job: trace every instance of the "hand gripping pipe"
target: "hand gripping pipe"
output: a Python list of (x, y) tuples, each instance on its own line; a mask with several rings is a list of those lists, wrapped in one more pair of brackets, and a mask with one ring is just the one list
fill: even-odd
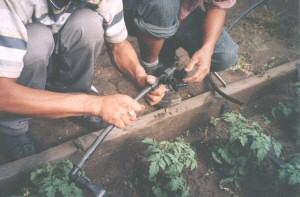
[[(103, 188), (91, 183), (87, 177), (81, 175), (80, 171), (81, 172), (84, 166), (90, 157), (102, 143), (107, 136), (116, 126), (110, 123), (103, 131), (92, 144), (85, 153), (82, 157), (74, 166), (70, 174), (70, 179), (79, 187), (85, 189), (91, 193), (95, 197), (105, 197), (110, 196)], [(176, 67), (166, 68), (161, 76), (157, 79), (155, 83), (144, 88), (135, 98), (136, 102), (142, 98), (150, 92), (158, 88), (160, 84), (166, 85), (174, 90), (178, 90), (178, 88), (186, 86), (186, 84), (182, 82), (182, 78), (184, 78), (186, 74), (184, 70), (179, 71), (175, 73)], [(181, 79), (176, 80), (172, 75), (180, 76)]]

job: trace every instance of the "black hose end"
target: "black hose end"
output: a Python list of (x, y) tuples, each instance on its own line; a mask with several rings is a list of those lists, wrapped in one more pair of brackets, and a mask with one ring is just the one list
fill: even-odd
[(88, 191), (92, 196), (97, 197), (110, 197), (109, 193), (101, 187), (98, 186), (94, 184), (88, 183), (87, 185), (86, 183), (85, 189), (88, 190)]
[(208, 74), (208, 79), (214, 90), (215, 91), (221, 95), (223, 97), (229, 101), (239, 105), (243, 105), (243, 102), (239, 100), (228, 95), (219, 89), (217, 85), (215, 83), (212, 77), (211, 73)]
[(75, 185), (82, 189), (86, 190), (94, 197), (108, 197), (110, 196), (108, 192), (101, 187), (91, 183), (89, 179), (85, 176), (81, 176), (79, 172), (80, 172), (80, 168), (76, 166), (74, 166), (69, 175), (70, 180), (75, 183)]

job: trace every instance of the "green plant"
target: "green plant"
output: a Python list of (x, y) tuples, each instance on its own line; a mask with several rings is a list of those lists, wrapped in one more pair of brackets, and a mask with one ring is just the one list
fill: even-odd
[(182, 136), (187, 137), (191, 136), (191, 134), (190, 130), (185, 130), (187, 131), (184, 131)]
[(215, 127), (216, 125), (217, 127), (217, 124), (220, 120), (220, 118), (211, 117), (209, 122), (210, 124), (211, 125)]
[(299, 153), (291, 156), (286, 164), (280, 166), (279, 173), (279, 179), (282, 183), (286, 183), (292, 186), (299, 184), (300, 184), (300, 155)]
[(296, 100), (295, 115), (295, 121), (294, 119), (292, 127), (296, 132), (296, 134), (295, 135), (297, 139), (297, 143), (300, 144), (300, 117), (299, 119), (300, 115), (300, 82), (298, 82), (294, 85), (294, 89), (295, 91), (297, 96)]
[[(31, 181), (35, 187), (34, 189), (26, 189), (27, 196), (38, 195), (36, 196), (59, 197), (83, 197), (84, 195), (83, 191), (77, 187), (71, 182), (69, 178), (69, 174), (73, 166), (72, 162), (68, 160), (64, 160), (52, 165), (48, 164), (45, 168), (40, 168), (31, 173)], [(24, 192), (24, 196), (26, 196), (25, 194)]]
[(222, 115), (222, 120), (228, 123), (229, 128), (229, 140), (223, 144), (216, 146), (215, 150), (212, 153), (212, 157), (214, 161), (221, 165), (225, 174), (226, 178), (221, 180), (221, 184), (231, 184), (239, 189), (241, 188), (240, 182), (246, 174), (247, 176), (249, 165), (261, 165), (263, 161), (267, 155), (269, 151), (274, 151), (277, 156), (280, 156), (282, 147), (280, 143), (276, 142), (273, 138), (268, 136), (263, 133), (263, 129), (259, 126), (257, 122), (249, 120), (244, 117), (240, 114), (236, 112), (229, 112)]
[(294, 90), (296, 94), (296, 99), (291, 101), (283, 101), (279, 102), (276, 106), (272, 108), (272, 115), (276, 120), (280, 120), (281, 121), (290, 128), (293, 132), (294, 137), (296, 138), (297, 144), (300, 144), (300, 94), (300, 82), (298, 82), (293, 85)]
[(270, 119), (266, 116), (263, 116), (264, 122), (267, 126), (268, 125), (271, 123)]
[(278, 104), (274, 107), (272, 109), (272, 116), (277, 120), (283, 119), (284, 118), (286, 119), (290, 117), (294, 112), (295, 103), (291, 102), (278, 102)]
[(176, 196), (180, 196), (185, 197), (189, 196), (189, 188), (187, 183), (183, 175), (184, 170), (190, 168), (193, 172), (197, 167), (196, 154), (189, 144), (185, 142), (183, 138), (177, 138), (175, 142), (164, 141), (158, 142), (154, 139), (146, 138), (142, 142), (148, 145), (148, 159), (151, 163), (149, 169), (148, 181), (153, 185), (152, 190), (155, 196), (159, 197)]

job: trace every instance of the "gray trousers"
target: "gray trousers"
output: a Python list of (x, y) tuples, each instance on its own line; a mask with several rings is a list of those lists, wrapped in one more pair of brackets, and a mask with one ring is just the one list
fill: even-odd
[[(24, 57), (24, 67), (19, 78), (16, 83), (35, 89), (45, 89), (46, 83), (49, 84), (49, 89), (64, 92), (88, 92), (92, 84), (94, 73), (94, 65), (101, 51), (104, 39), (104, 32), (102, 25), (103, 18), (93, 11), (88, 9), (82, 9), (76, 11), (71, 15), (66, 23), (59, 33), (53, 35), (48, 27), (39, 23), (28, 24), (26, 27), (28, 34), (28, 46), (27, 51)], [(30, 117), (8, 114), (4, 113), (0, 113), (0, 131), (10, 135), (19, 135), (28, 132), (28, 124)]]

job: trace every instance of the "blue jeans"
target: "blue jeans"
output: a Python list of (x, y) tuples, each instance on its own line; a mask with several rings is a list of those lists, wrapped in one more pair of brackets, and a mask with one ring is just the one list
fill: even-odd
[[(130, 35), (135, 36), (138, 31), (159, 39), (165, 39), (165, 43), (159, 58), (160, 62), (164, 64), (169, 64), (174, 58), (176, 49), (180, 47), (184, 48), (188, 53), (190, 57), (198, 50), (202, 47), (204, 35), (204, 24), (206, 13), (200, 7), (196, 9), (179, 25), (180, 5), (180, 0), (123, 0), (126, 26)], [(238, 50), (238, 46), (232, 39), (226, 30), (223, 30), (216, 45), (212, 59), (212, 64), (211, 71), (219, 71), (224, 70), (236, 63), (238, 56), (237, 54)]]

